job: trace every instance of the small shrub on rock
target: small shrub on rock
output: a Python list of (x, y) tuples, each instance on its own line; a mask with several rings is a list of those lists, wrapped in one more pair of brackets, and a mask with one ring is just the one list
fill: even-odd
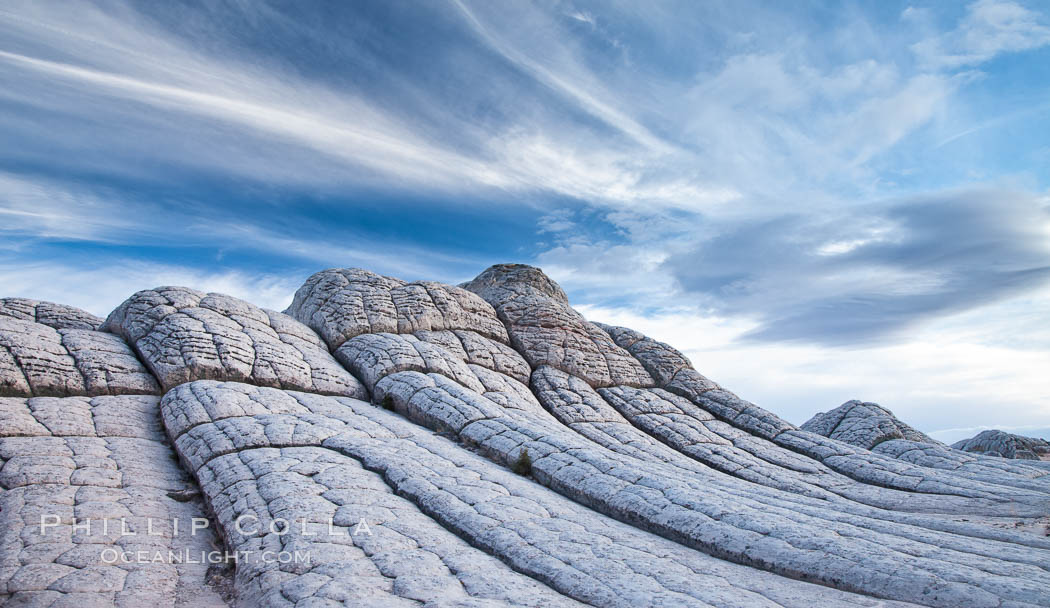
[(527, 448), (523, 448), (518, 457), (512, 466), (512, 470), (517, 474), (524, 476), (530, 475), (531, 473), (532, 461)]

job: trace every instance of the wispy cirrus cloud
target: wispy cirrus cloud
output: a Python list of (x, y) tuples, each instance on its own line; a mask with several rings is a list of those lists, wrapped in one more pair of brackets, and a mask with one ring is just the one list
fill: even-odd
[[(179, 84), (167, 84), (111, 71), (95, 69), (0, 50), (0, 61), (22, 74), (29, 73), (43, 79), (66, 81), (71, 87), (82, 87), (101, 104), (111, 97), (140, 104), (139, 112), (158, 110), (234, 126), (247, 132), (249, 137), (268, 139), (269, 143), (296, 146), (387, 176), (394, 174), (423, 185), (447, 188), (452, 182), (465, 180), (480, 186), (508, 186), (511, 178), (476, 160), (422, 140), (410, 131), (366, 104), (343, 98), (336, 101), (330, 93), (317, 90), (308, 105), (292, 105), (298, 96), (292, 89), (275, 82), (252, 82), (244, 76), (227, 79), (238, 87), (233, 91), (210, 90), (202, 80)], [(320, 108), (339, 108), (338, 112), (326, 114)]]
[[(462, 270), (484, 267), (484, 258), (440, 252), (418, 243), (382, 241), (360, 231), (345, 231), (337, 238), (314, 234), (301, 234), (246, 222), (216, 221), (185, 216), (185, 210), (193, 205), (151, 202), (110, 188), (94, 189), (0, 172), (0, 219), (0, 237), (11, 239), (74, 241), (110, 245), (165, 247), (183, 249), (221, 244), (218, 250), (237, 250), (279, 258), (286, 262), (326, 267), (341, 265), (365, 267), (398, 276), (423, 277), (453, 282), (467, 279)], [(175, 272), (185, 274), (192, 268), (186, 267)], [(76, 300), (79, 296), (72, 294), (66, 300)], [(226, 271), (243, 276), (243, 272)]]
[[(74, 129), (43, 133), (52, 145), (80, 151), (87, 145), (109, 144), (109, 155), (127, 160), (118, 171), (158, 164), (229, 173), (256, 180), (280, 180), (298, 185), (396, 187), (409, 190), (490, 192), (490, 197), (537, 190), (615, 205), (642, 200), (676, 205), (690, 195), (724, 197), (725, 186), (710, 187), (654, 170), (653, 164), (670, 146), (579, 83), (587, 71), (562, 75), (542, 66), (493, 35), (466, 5), (459, 4), (465, 20), (449, 16), (449, 28), (465, 23), (483, 39), (485, 49), (507, 59), (578, 107), (628, 134), (632, 140), (605, 150), (593, 128), (550, 115), (513, 116), (515, 101), (503, 110), (512, 119), (481, 133), (468, 115), (459, 115), (471, 100), (453, 99), (435, 124), (427, 112), (393, 113), (370, 93), (333, 87), (280, 66), (253, 65), (249, 58), (227, 50), (218, 55), (199, 52), (193, 39), (175, 37), (129, 9), (107, 12), (88, 4), (76, 4), (66, 13), (26, 4), (22, 8), (28, 17), (7, 11), (0, 14), (14, 44), (0, 51), (0, 77), (12, 85), (0, 99), (79, 122)], [(437, 104), (410, 82), (400, 82), (404, 99)], [(11, 129), (29, 138), (44, 117), (14, 122)], [(119, 126), (116, 133), (83, 128), (86, 120), (102, 119)], [(94, 158), (71, 153), (61, 161), (95, 170)], [(263, 22), (273, 15), (261, 4), (252, 16)], [(504, 74), (493, 81), (493, 87), (510, 87)], [(531, 112), (537, 101), (528, 101), (520, 108)], [(172, 129), (172, 117), (177, 117), (179, 129)]]
[[(494, 31), (492, 27), (483, 22), (463, 0), (452, 0), (476, 33), (494, 50), (514, 65), (528, 73), (541, 83), (572, 99), (585, 111), (625, 134), (652, 151), (665, 153), (673, 151), (673, 146), (655, 135), (630, 115), (615, 107), (611, 94), (602, 90), (589, 71), (579, 66), (574, 56), (561, 42), (566, 37), (555, 35), (558, 31), (556, 23), (538, 11), (524, 11), (525, 4), (518, 9), (529, 14), (531, 36), (525, 48), (519, 48)], [(501, 25), (517, 24), (508, 33), (521, 31), (521, 20), (507, 19), (505, 7), (493, 7), (504, 14)], [(593, 24), (594, 18), (585, 13), (573, 12), (570, 18)], [(534, 58), (543, 57), (546, 61)]]
[(46, 180), (35, 180), (0, 171), (0, 224), (0, 235), (11, 237), (25, 237), (47, 239), (64, 239), (116, 243), (127, 237), (129, 232), (142, 232), (142, 223), (133, 221), (123, 206), (89, 192), (69, 190)]

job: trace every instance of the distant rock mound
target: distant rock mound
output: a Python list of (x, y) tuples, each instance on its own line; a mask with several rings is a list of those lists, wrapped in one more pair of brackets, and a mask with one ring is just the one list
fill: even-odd
[(631, 329), (592, 323), (571, 307), (565, 291), (538, 267), (501, 263), (461, 286), (405, 281), (354, 268), (323, 270), (307, 279), (284, 314), (228, 296), (178, 286), (135, 292), (103, 321), (71, 307), (22, 299), (0, 300), (0, 606), (312, 607), (369, 606), (456, 608), (690, 606), (796, 608), (819, 606), (1050, 607), (1050, 538), (1031, 533), (1050, 519), (1050, 466), (955, 451), (923, 435), (873, 403), (849, 402), (799, 428), (704, 377), (680, 351)]
[(973, 437), (952, 444), (952, 448), (973, 453), (990, 456), (996, 456), (1013, 459), (1050, 461), (1050, 444), (1047, 440), (1008, 433), (1000, 430), (986, 430)]
[(935, 440), (900, 420), (889, 410), (875, 403), (852, 400), (826, 413), (819, 413), (801, 427), (805, 431), (869, 450), (871, 454), (932, 469), (951, 471), (953, 475), (989, 483), (1013, 485), (1020, 488), (1033, 487), (1026, 468), (1018, 469), (1016, 465), (981, 453), (968, 453)]
[(830, 411), (819, 413), (802, 425), (802, 429), (864, 448), (869, 450), (886, 441), (898, 439), (926, 443), (941, 444), (931, 438), (901, 421), (890, 411), (876, 403), (851, 400)]

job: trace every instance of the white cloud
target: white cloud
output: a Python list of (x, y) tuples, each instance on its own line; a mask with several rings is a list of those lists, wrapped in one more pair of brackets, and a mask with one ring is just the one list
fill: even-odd
[(566, 13), (569, 18), (594, 26), (596, 22), (594, 16), (589, 13), (584, 11), (574, 10)]
[(421, 278), (429, 280), (451, 280), (455, 278), (445, 270), (452, 265), (471, 265), (481, 267), (486, 263), (482, 260), (440, 253), (423, 245), (409, 244), (395, 244), (367, 239), (355, 239), (352, 245), (338, 239), (334, 240), (319, 235), (315, 238), (287, 236), (276, 231), (250, 225), (209, 224), (188, 227), (189, 231), (205, 237), (211, 242), (227, 242), (239, 246), (312, 262), (328, 267), (359, 267), (404, 278)]
[(35, 238), (48, 238), (113, 242), (113, 237), (116, 233), (136, 226), (119, 206), (90, 193), (72, 191), (58, 187), (47, 181), (29, 179), (0, 171), (0, 234), (31, 236)]
[[(48, 78), (68, 79), (92, 86), (105, 95), (112, 95), (178, 113), (187, 113), (231, 123), (258, 132), (305, 146), (327, 155), (388, 174), (399, 174), (424, 184), (448, 186), (451, 180), (466, 179), (481, 185), (500, 186), (509, 185), (505, 178), (483, 163), (421, 141), (372, 112), (369, 119), (347, 122), (338, 118), (315, 113), (305, 107), (287, 108), (274, 104), (260, 103), (248, 97), (229, 96), (152, 82), (102, 71), (0, 51), (0, 60), (25, 70), (37, 72)], [(362, 108), (354, 108), (353, 113), (360, 113)]]
[(489, 143), (505, 168), (517, 177), (519, 183), (536, 188), (565, 193), (600, 205), (618, 207), (642, 204), (658, 208), (667, 207), (696, 210), (716, 208), (741, 197), (741, 193), (729, 186), (717, 182), (664, 175), (650, 175), (656, 168), (657, 160), (643, 153), (631, 154), (629, 150), (604, 148), (599, 142), (589, 138), (570, 143), (550, 138), (544, 134), (513, 134), (503, 138), (496, 138)]
[(698, 76), (695, 85), (683, 94), (686, 104), (679, 110), (683, 136), (693, 143), (708, 175), (717, 175), (744, 195), (758, 198), (765, 207), (769, 201), (795, 197), (808, 199), (806, 206), (811, 207), (822, 191), (845, 188), (862, 196), (873, 193), (864, 185), (876, 179), (870, 161), (893, 149), (939, 116), (968, 77), (921, 73), (901, 73), (893, 62), (867, 59), (843, 65), (816, 66), (803, 51), (732, 55), (717, 73)]
[(983, 63), (1003, 53), (1028, 51), (1050, 44), (1050, 23), (1046, 17), (1015, 2), (998, 0), (981, 0), (968, 6), (967, 14), (955, 30), (922, 41), (913, 45), (913, 51), (931, 69), (951, 69)]
[(567, 209), (556, 209), (539, 218), (537, 225), (541, 233), (548, 232), (553, 233), (562, 232), (573, 229), (576, 225), (572, 220), (572, 212)]
[(833, 130), (842, 134), (831, 142), (853, 167), (862, 165), (878, 154), (896, 144), (909, 134), (928, 122), (955, 87), (951, 80), (931, 75), (918, 75), (909, 80), (904, 86), (886, 97), (870, 99), (862, 103), (852, 112), (836, 121)]
[[(128, 10), (103, 11), (81, 3), (50, 11), (45, 4), (22, 3), (16, 11), (0, 11), (0, 24), (14, 43), (0, 52), (0, 78), (12, 83), (0, 96), (77, 118), (74, 132), (50, 131), (41, 134), (77, 152), (61, 159), (96, 169), (98, 147), (111, 156), (106, 171), (140, 171), (144, 163), (119, 161), (153, 157), (160, 165), (184, 165), (258, 179), (332, 188), (350, 184), (423, 190), (522, 195), (541, 190), (614, 207), (648, 204), (718, 213), (785, 196), (819, 199), (824, 182), (856, 188), (873, 179), (866, 164), (935, 118), (962, 81), (931, 74), (901, 74), (895, 62), (882, 57), (862, 57), (845, 64), (817, 65), (811, 48), (798, 37), (774, 51), (755, 50), (714, 60), (715, 69), (697, 67), (694, 81), (669, 82), (624, 60), (612, 61), (599, 74), (565, 28), (564, 14), (522, 5), (509, 12), (457, 0), (451, 20), (465, 26), (496, 55), (568, 102), (567, 108), (547, 108), (536, 90), (524, 95), (502, 75), (478, 74), (506, 102), (504, 123), (480, 126), (470, 119), (471, 92), (464, 91), (463, 108), (433, 101), (424, 88), (409, 79), (396, 80), (402, 98), (414, 100), (415, 113), (396, 111), (361, 91), (341, 88), (162, 31)], [(974, 8), (966, 27), (977, 32), (980, 22), (1011, 33), (1022, 29), (1031, 16), (984, 3)], [(94, 132), (83, 125), (106, 118), (122, 123), (120, 130)], [(571, 114), (586, 112), (624, 137), (611, 135)], [(997, 52), (1021, 48), (1013, 36), (998, 35)], [(28, 124), (19, 126), (26, 133), (41, 131)], [(266, 17), (266, 7), (249, 8)], [(663, 129), (649, 127), (657, 119)]]
[[(498, 199), (542, 190), (613, 206), (641, 202), (698, 207), (736, 198), (733, 186), (697, 176), (677, 174), (674, 168), (691, 165), (690, 156), (653, 134), (634, 117), (633, 109), (616, 107), (615, 98), (569, 49), (548, 37), (509, 41), (502, 37), (507, 23), (483, 24), (466, 5), (460, 5), (465, 19), (491, 49), (585, 111), (629, 136), (618, 142), (554, 109), (533, 113), (535, 93), (522, 102), (520, 91), (507, 90), (509, 122), (481, 129), (462, 107), (436, 107), (425, 89), (410, 81), (399, 82), (403, 99), (414, 99), (418, 113), (395, 112), (363, 91), (343, 89), (240, 56), (216, 51), (164, 32), (125, 9), (107, 12), (76, 2), (58, 11), (28, 2), (16, 13), (0, 11), (0, 26), (15, 41), (0, 54), (0, 98), (70, 118), (75, 128), (41, 130), (34, 121), (17, 116), (6, 117), (26, 137), (52, 140), (50, 147), (68, 151), (58, 158), (33, 158), (39, 162), (72, 164), (74, 168), (113, 173), (144, 171), (147, 166), (183, 167), (258, 180), (331, 189), (354, 185), (436, 192), (466, 192)], [(530, 17), (550, 25), (547, 15), (523, 8)], [(537, 48), (554, 55), (548, 63), (538, 59)], [(167, 179), (170, 171), (133, 178)], [(495, 88), (508, 86), (496, 77), (488, 85)], [(93, 124), (109, 122), (112, 128), (92, 128)]]

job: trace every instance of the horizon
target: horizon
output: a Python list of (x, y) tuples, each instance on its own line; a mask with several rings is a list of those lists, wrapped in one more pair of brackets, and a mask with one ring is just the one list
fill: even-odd
[(229, 294), (282, 311), (306, 277), (327, 267), (359, 267), (404, 279), (461, 283), (495, 263), (518, 262), (539, 266), (565, 289), (573, 306), (590, 320), (630, 327), (682, 350), (702, 374), (797, 425), (850, 399), (877, 402), (932, 438), (951, 443), (990, 428), (1050, 439), (1050, 77), (1050, 9), (1035, 2), (1000, 1), (818, 5), (790, 9), (768, 2), (623, 4), (555, 1), (500, 6), (454, 0), (445, 3), (318, 6), (218, 2), (203, 8), (183, 3), (13, 2), (0, 9), (0, 130), (0, 294), (68, 303), (103, 317), (134, 292), (167, 283)]

